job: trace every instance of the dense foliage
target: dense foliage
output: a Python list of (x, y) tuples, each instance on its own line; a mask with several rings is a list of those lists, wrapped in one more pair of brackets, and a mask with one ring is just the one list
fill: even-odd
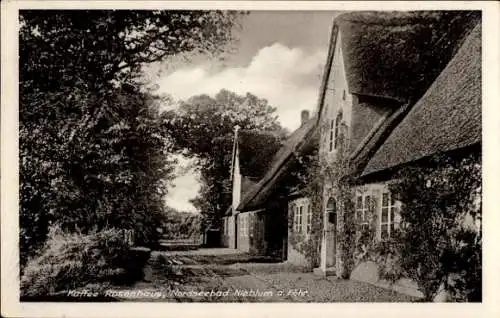
[(163, 116), (165, 126), (174, 141), (175, 147), (186, 156), (196, 159), (201, 178), (201, 188), (200, 195), (192, 201), (204, 217), (203, 227), (219, 227), (222, 214), (230, 204), (231, 196), (230, 171), (234, 134), (234, 128), (237, 124), (242, 129), (270, 132), (274, 132), (283, 136), (284, 132), (277, 121), (276, 109), (268, 104), (267, 100), (259, 98), (249, 93), (243, 96), (228, 91), (222, 90), (214, 97), (203, 95), (193, 97), (186, 101), (182, 102), (178, 109), (165, 112)]
[(173, 171), (173, 162), (168, 155), (171, 151), (167, 133), (163, 131), (158, 112), (159, 100), (147, 93), (124, 83), (135, 83), (142, 67), (147, 63), (163, 60), (174, 54), (185, 52), (200, 53), (219, 53), (232, 41), (232, 27), (237, 24), (238, 12), (192, 11), (69, 10), (65, 11), (35, 10), (20, 12), (20, 71), (19, 78), (20, 100), (20, 233), (21, 265), (42, 246), (51, 224), (58, 223), (65, 230), (87, 233), (91, 230), (112, 227), (135, 229), (137, 244), (154, 242), (163, 209), (163, 198)]
[(48, 239), (39, 256), (31, 259), (27, 264), (21, 279), (21, 297), (32, 296), (43, 296), (79, 288), (91, 283), (122, 281), (126, 278), (137, 275), (131, 272), (129, 266), (132, 255), (121, 231), (122, 230), (110, 229), (84, 235), (75, 233), (66, 233), (57, 228), (52, 228)]
[(177, 239), (198, 239), (201, 234), (201, 226), (202, 220), (201, 215), (193, 213), (176, 211), (177, 210), (170, 209), (166, 215), (165, 219), (162, 225), (163, 233), (163, 237), (166, 239), (176, 240)]
[(100, 100), (100, 106), (112, 110), (112, 114), (101, 113), (93, 114), (91, 109), (99, 102), (94, 94), (71, 91), (66, 94), (44, 94), (45, 100), (31, 101), (28, 109), (22, 109), (20, 122), (21, 188), (20, 226), (21, 232), (21, 252), (32, 250), (43, 241), (49, 224), (58, 223), (65, 230), (87, 232), (92, 229), (112, 227), (136, 230), (138, 243), (147, 243), (153, 239), (163, 211), (163, 201), (168, 179), (172, 177), (173, 167), (168, 157), (168, 145), (166, 139), (159, 134), (160, 126), (159, 118), (148, 100), (139, 93), (115, 90), (115, 94), (103, 96)]
[(233, 40), (232, 29), (238, 22), (239, 12), (231, 11), (193, 11), (111, 10), (22, 10), (20, 14), (20, 65), (21, 69), (20, 76), (21, 96), (23, 91), (36, 89), (56, 91), (62, 86), (74, 87), (77, 83), (91, 90), (107, 85), (111, 80), (120, 81), (135, 80), (144, 64), (163, 60), (173, 55), (181, 53), (206, 53), (215, 54), (223, 52)]
[(426, 299), (431, 300), (442, 285), (448, 292), (451, 300), (466, 301), (482, 301), (482, 258), (481, 203), (481, 156), (474, 154), (461, 159), (457, 159), (443, 155), (437, 155), (432, 158), (427, 166), (407, 169), (401, 173), (400, 182), (393, 186), (393, 192), (398, 193), (403, 204), (401, 212), (403, 228), (400, 238), (397, 242), (401, 247), (401, 266), (406, 274), (417, 282)]
[[(313, 217), (312, 230), (308, 239), (303, 235), (294, 234), (289, 238), (294, 248), (304, 255), (313, 266), (318, 266), (323, 230), (323, 215), (327, 197), (334, 197), (337, 202), (337, 222), (336, 271), (338, 276), (347, 278), (358, 263), (369, 260), (377, 263), (379, 278), (395, 282), (402, 278), (410, 278), (415, 281), (427, 301), (432, 301), (438, 293), (444, 290), (449, 300), (460, 301), (482, 301), (482, 278), (481, 185), (481, 156), (475, 151), (467, 155), (450, 155), (438, 154), (415, 166), (409, 166), (399, 171), (389, 189), (402, 204), (400, 228), (393, 231), (390, 238), (381, 241), (377, 239), (378, 215), (373, 197), (368, 203), (366, 217), (369, 221), (368, 227), (362, 228), (355, 219), (353, 202), (354, 190), (363, 191), (363, 187), (349, 179), (350, 170), (344, 147), (340, 147), (334, 156), (310, 154), (304, 157), (298, 156), (304, 166), (298, 173), (303, 194), (309, 198), (313, 206)], [(293, 229), (293, 215), (290, 213), (289, 228)]]
[(426, 301), (433, 301), (438, 294), (446, 296), (446, 300), (457, 301), (482, 301), (482, 266), (481, 255), (482, 251), (481, 212), (481, 171), (480, 156), (473, 154), (460, 159), (440, 154), (432, 157), (426, 162), (418, 166), (404, 168), (390, 186), (391, 192), (395, 194), (402, 203), (400, 228), (390, 233), (392, 237), (379, 241), (373, 239), (376, 231), (376, 213), (370, 212), (371, 226), (361, 233), (356, 245), (356, 263), (369, 260), (377, 263), (379, 278), (393, 282), (403, 278), (410, 278), (416, 282)]

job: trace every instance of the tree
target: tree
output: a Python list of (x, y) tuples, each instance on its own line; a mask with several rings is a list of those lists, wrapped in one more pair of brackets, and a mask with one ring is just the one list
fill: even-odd
[(93, 90), (114, 80), (123, 81), (134, 80), (144, 64), (163, 60), (175, 54), (188, 53), (217, 54), (223, 52), (234, 39), (232, 31), (238, 25), (241, 12), (231, 11), (183, 11), (179, 10), (165, 11), (133, 10), (22, 10), (20, 14), (20, 87), (22, 91), (35, 89), (50, 90), (57, 90), (62, 86), (73, 87), (78, 84)]
[[(161, 128), (160, 118), (155, 110), (152, 97), (148, 98), (141, 93), (119, 89), (99, 101), (113, 104), (113, 108), (120, 111), (114, 117), (96, 114), (93, 119), (89, 109), (99, 100), (90, 94), (65, 95), (55, 94), (43, 94), (47, 100), (30, 103), (31, 112), (24, 112), (20, 125), (21, 193), (20, 223), (21, 227), (21, 248), (24, 253), (43, 243), (49, 224), (58, 223), (66, 230), (86, 233), (93, 228), (101, 229), (108, 227), (135, 229), (138, 234), (138, 242), (151, 242), (155, 234), (154, 227), (158, 225), (162, 211), (163, 199), (167, 189), (167, 181), (173, 177), (173, 163), (169, 156), (169, 141), (159, 133)], [(53, 114), (64, 107), (74, 113)], [(78, 96), (79, 100), (73, 99), (68, 100), (66, 96)]]
[(199, 209), (204, 216), (204, 226), (219, 226), (221, 213), (227, 209), (231, 201), (230, 168), (234, 134), (234, 126), (238, 125), (243, 129), (271, 132), (283, 137), (286, 133), (279, 124), (275, 113), (276, 109), (268, 104), (267, 100), (259, 98), (249, 93), (243, 96), (222, 89), (215, 97), (203, 95), (193, 97), (181, 104), (178, 109), (169, 111), (163, 114), (165, 128), (169, 133), (178, 151), (183, 151), (186, 156), (196, 158), (200, 172), (201, 191), (199, 197), (193, 200), (193, 204)]
[(20, 12), (20, 171), (20, 234), (21, 264), (44, 243), (50, 224), (59, 223), (68, 231), (87, 232), (95, 228), (115, 227), (135, 229), (140, 243), (154, 242), (163, 207), (163, 197), (167, 190), (167, 182), (172, 176), (174, 162), (168, 157), (171, 152), (169, 139), (161, 130), (163, 126), (158, 113), (158, 98), (124, 83), (137, 83), (137, 77), (146, 63), (163, 60), (174, 54), (186, 52), (219, 54), (233, 40), (232, 29), (237, 23), (239, 12), (199, 11), (69, 10), (65, 11), (32, 10)]

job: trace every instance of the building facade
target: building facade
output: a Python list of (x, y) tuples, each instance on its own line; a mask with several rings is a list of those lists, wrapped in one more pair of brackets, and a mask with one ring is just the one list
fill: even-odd
[[(464, 157), (471, 153), (481, 153), (481, 13), (468, 11), (451, 12), (417, 12), (387, 13), (359, 12), (342, 14), (334, 20), (329, 49), (319, 93), (319, 100), (314, 118), (303, 122), (302, 126), (278, 147), (263, 174), (245, 189), (237, 167), (241, 163), (236, 158), (233, 173), (233, 204), (226, 215), (224, 240), (227, 246), (262, 255), (273, 255), (294, 264), (308, 264), (305, 254), (294, 247), (292, 236), (299, 235), (306, 239), (311, 236), (314, 217), (322, 217), (319, 265), (315, 272), (322, 275), (335, 274), (343, 277), (345, 273), (345, 260), (340, 243), (347, 227), (342, 196), (331, 180), (325, 180), (321, 211), (314, 211), (311, 199), (301, 192), (291, 177), (297, 168), (296, 154), (307, 154), (317, 149), (320, 162), (329, 168), (341, 160), (347, 163), (343, 172), (350, 181), (356, 231), (374, 227), (374, 239), (378, 241), (389, 239), (401, 226), (401, 204), (390, 190), (390, 185), (401, 168), (422, 165), (432, 154), (443, 153)], [(376, 263), (359, 262), (350, 273), (350, 278), (388, 286), (378, 275)], [(393, 288), (419, 296), (415, 282), (402, 278)], [(241, 160), (236, 141), (234, 154)]]
[[(397, 15), (382, 13), (350, 13), (339, 16), (334, 22), (329, 52), (322, 84), (318, 109), (318, 125), (321, 131), (319, 152), (326, 165), (334, 165), (341, 155), (349, 162), (345, 174), (352, 179), (353, 199), (357, 228), (369, 227), (368, 211), (375, 213), (375, 240), (382, 241), (388, 239), (400, 225), (400, 204), (390, 191), (389, 185), (396, 171), (406, 166), (416, 166), (433, 154), (459, 151), (459, 156), (480, 151), (481, 135), (481, 89), (481, 36), (480, 15), (476, 12), (450, 12), (446, 13), (408, 13)], [(330, 272), (340, 274), (344, 271), (339, 240), (344, 226), (342, 201), (339, 194), (326, 182), (323, 202), (324, 218), (320, 266), (316, 271), (324, 275)], [(375, 264), (361, 263), (352, 272), (352, 278), (385, 285), (378, 276)], [(396, 287), (418, 295), (416, 284), (404, 278)]]

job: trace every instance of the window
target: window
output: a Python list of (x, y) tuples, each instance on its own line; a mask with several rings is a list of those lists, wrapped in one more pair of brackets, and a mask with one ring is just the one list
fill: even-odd
[(337, 115), (335, 120), (332, 119), (330, 122), (329, 139), (329, 151), (332, 152), (333, 150), (338, 148), (340, 144), (341, 124), (342, 126), (343, 114), (341, 110)]
[(344, 89), (342, 95), (342, 100), (346, 101), (344, 100), (346, 100), (346, 92)]
[(302, 205), (295, 205), (294, 208), (294, 221), (293, 228), (294, 232), (299, 233), (303, 232), (302, 231), (303, 221), (303, 216), (304, 206)]
[(254, 221), (254, 214), (248, 214), (247, 219), (247, 237), (253, 237), (253, 232), (252, 232)]
[(307, 208), (306, 226), (306, 233), (309, 234), (311, 233), (312, 229), (312, 210), (310, 205), (308, 203)]
[(336, 200), (333, 198), (329, 198), (327, 202), (326, 211), (328, 222), (333, 224), (337, 224), (337, 207)]
[(334, 148), (337, 149), (339, 145), (339, 141), (341, 130), (340, 132), (342, 120), (343, 115), (341, 110), (338, 114), (335, 121), (334, 140)]
[(247, 237), (248, 235), (248, 215), (246, 214), (240, 214), (241, 220), (240, 224), (241, 228), (240, 229), (240, 233), (242, 237)]
[(390, 192), (386, 192), (382, 194), (382, 206), (381, 213), (380, 226), (381, 240), (386, 239), (391, 237), (391, 233), (394, 229), (399, 227), (399, 223), (395, 220), (398, 213), (398, 207), (393, 195), (392, 196)]
[(334, 143), (334, 128), (335, 124), (333, 118), (330, 123), (330, 128), (329, 145), (329, 151), (331, 152), (333, 151)]
[(239, 216), (239, 232), (241, 236), (244, 236), (244, 216), (245, 215), (241, 214)]
[(302, 227), (303, 221), (302, 223), (303, 219), (302, 220), (303, 216), (303, 206), (299, 206), (298, 221), (299, 219), (298, 223), (299, 227), (299, 232), (302, 232)]
[(357, 222), (361, 225), (361, 229), (364, 231), (369, 229), (369, 212), (372, 207), (372, 200), (370, 196), (368, 195), (358, 195), (356, 198), (356, 218)]

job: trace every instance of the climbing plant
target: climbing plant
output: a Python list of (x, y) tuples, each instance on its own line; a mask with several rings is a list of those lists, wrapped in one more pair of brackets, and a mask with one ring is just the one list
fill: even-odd
[(414, 166), (407, 167), (399, 171), (388, 186), (392, 194), (402, 203), (400, 211), (400, 226), (391, 232), (391, 237), (381, 240), (375, 239), (378, 222), (375, 204), (370, 204), (368, 215), (370, 226), (356, 232), (355, 264), (370, 260), (377, 264), (379, 278), (393, 283), (402, 278), (409, 278), (416, 282), (426, 301), (433, 301), (438, 294), (445, 295), (445, 300), (460, 301), (481, 301), (482, 287), (481, 274), (482, 270), (481, 259), (482, 237), (481, 226), (481, 156), (475, 153), (465, 156), (451, 156), (438, 154)]
[[(313, 213), (312, 229), (308, 236), (291, 232), (290, 242), (295, 249), (306, 257), (312, 266), (317, 266), (319, 261), (326, 198), (333, 198), (337, 201), (336, 248), (336, 276), (347, 278), (358, 263), (371, 260), (377, 264), (379, 278), (393, 283), (402, 278), (409, 278), (416, 282), (426, 301), (432, 301), (443, 289), (449, 300), (462, 301), (482, 301), (482, 271), (481, 252), (482, 246), (481, 217), (481, 157), (479, 151), (473, 151), (469, 154), (448, 155), (438, 154), (415, 165), (399, 169), (387, 186), (395, 199), (401, 203), (399, 227), (392, 230), (389, 238), (379, 239), (378, 235), (379, 219), (377, 201), (371, 195), (365, 212), (368, 225), (363, 226), (356, 217), (354, 201), (357, 191), (362, 192), (368, 190), (356, 184), (352, 178), (348, 159), (344, 126), (339, 137), (342, 141), (334, 153), (317, 152), (297, 157), (302, 167), (297, 174), (302, 183), (300, 187), (303, 196), (309, 198)], [(289, 213), (290, 217), (289, 228), (293, 230), (293, 214)], [(319, 129), (324, 129), (323, 123)]]
[(448, 293), (448, 300), (461, 301), (481, 301), (482, 295), (482, 240), (481, 221), (482, 217), (481, 190), (481, 156), (479, 151), (475, 151), (468, 155), (451, 156), (440, 154), (433, 156), (423, 166), (406, 168), (399, 173), (398, 180), (391, 188), (403, 203), (401, 211), (402, 224), (404, 229), (394, 241), (401, 253), (400, 260), (403, 274), (416, 281), (426, 300), (432, 300), (442, 289)]
[(294, 232), (294, 219), (293, 206), (289, 206), (288, 221), (289, 236), (288, 239), (292, 247), (299, 253), (303, 255), (311, 268), (318, 266), (320, 259), (320, 247), (323, 224), (323, 198), (322, 194), (324, 185), (323, 180), (320, 176), (320, 167), (318, 159), (318, 151), (316, 150), (308, 154), (296, 154), (296, 158), (300, 169), (294, 170), (303, 196), (309, 198), (309, 205), (311, 213), (311, 231), (306, 235)]
[[(325, 198), (335, 198), (337, 205), (336, 239), (337, 263), (337, 276), (347, 278), (354, 266), (354, 248), (356, 230), (354, 217), (353, 190), (350, 184), (349, 173), (348, 148), (349, 142), (346, 135), (347, 127), (343, 122), (338, 137), (336, 151), (334, 155), (317, 150), (306, 155), (297, 155), (297, 160), (301, 166), (298, 175), (303, 196), (309, 198), (312, 211), (311, 231), (307, 236), (291, 231), (290, 241), (293, 247), (307, 259), (311, 266), (318, 266), (320, 261), (321, 241), (323, 234), (324, 222)], [(293, 214), (289, 213), (289, 222), (290, 230), (293, 230)], [(320, 131), (328, 128), (327, 122), (322, 122), (319, 127)]]

